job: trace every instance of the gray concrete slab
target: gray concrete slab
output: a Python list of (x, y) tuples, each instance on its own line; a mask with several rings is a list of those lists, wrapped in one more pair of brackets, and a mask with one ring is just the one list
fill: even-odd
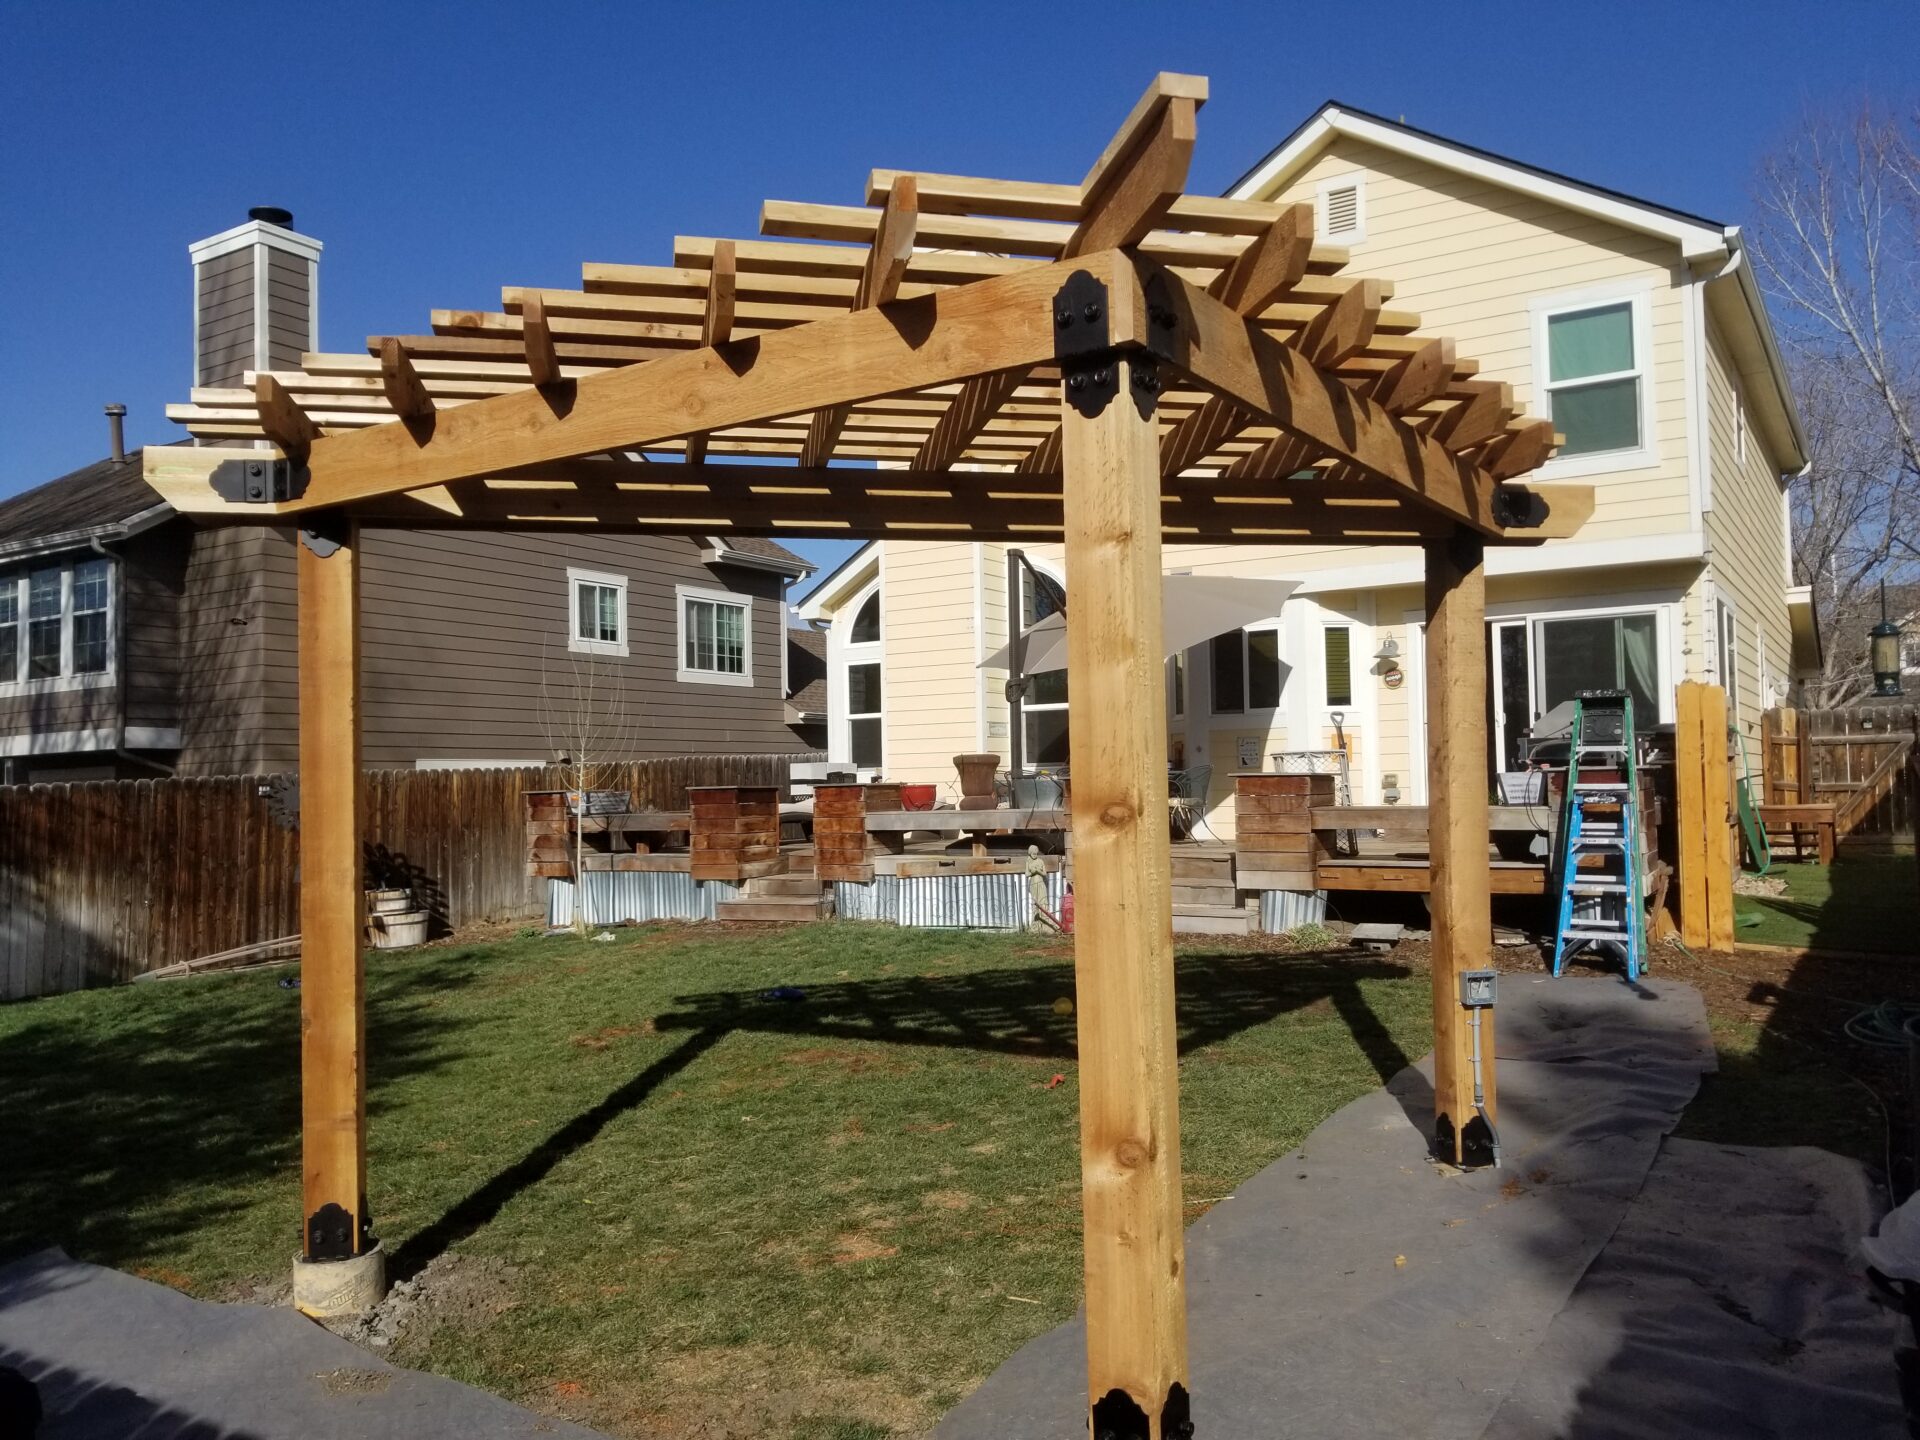
[(0, 1268), (0, 1364), (19, 1370), (38, 1385), (47, 1415), (37, 1440), (443, 1440), (592, 1440), (597, 1432), (534, 1413), (458, 1382), (394, 1367), (285, 1308), (205, 1303), (123, 1273), (75, 1261), (50, 1249)]
[[(1641, 984), (1503, 976), (1497, 1039), (1504, 1168), (1455, 1175), (1428, 1163), (1425, 1137), (1431, 1114), (1431, 1059), (1327, 1119), (1300, 1149), (1255, 1175), (1187, 1232), (1193, 1409), (1199, 1435), (1215, 1440), (1296, 1435), (1321, 1440), (1478, 1436), (1516, 1384), (1554, 1319), (1637, 1195), (1660, 1143), (1714, 1061), (1701, 997), (1689, 987), (1656, 979)], [(1085, 1434), (1084, 1323), (1078, 1320), (1031, 1342), (940, 1423), (937, 1440), (1073, 1440)]]

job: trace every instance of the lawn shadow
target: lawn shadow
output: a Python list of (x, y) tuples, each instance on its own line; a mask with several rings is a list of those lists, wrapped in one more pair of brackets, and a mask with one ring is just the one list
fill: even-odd
[[(262, 1177), (285, 1179), (287, 1253), (298, 1246), (301, 1127), (299, 989), (280, 987), (298, 972), (287, 970), (264, 975), (165, 981), (166, 993), (120, 994), (112, 1014), (60, 1002), (27, 1002), (28, 1018), (0, 1043), (0, 1144), (0, 1260), (54, 1244), (78, 1258), (122, 1268), (147, 1260), (196, 1229), (216, 1227), (251, 1205)], [(371, 971), (367, 1006), (369, 1069), (380, 1085), (457, 1061), (465, 1023), (428, 1004), (434, 991), (470, 979), (474, 967), (456, 953)], [(245, 985), (254, 989), (239, 1003), (201, 1003), (201, 987)], [(382, 1090), (372, 1090), (369, 1111), (378, 1124)]]
[[(660, 1031), (723, 1029), (976, 1050), (1010, 1055), (1069, 1060), (1077, 1055), (1076, 1014), (1056, 1002), (1074, 995), (1074, 966), (1063, 963), (975, 971), (947, 976), (900, 976), (808, 986), (801, 990), (744, 990), (701, 992), (676, 997), (676, 1009), (655, 1018)], [(1384, 1083), (1411, 1063), (1358, 988), (1361, 981), (1407, 978), (1409, 970), (1365, 952), (1343, 950), (1294, 954), (1236, 951), (1181, 954), (1175, 961), (1178, 1048), (1182, 1056), (1324, 999), (1331, 1003)]]
[(644, 1102), (661, 1084), (676, 1076), (725, 1036), (724, 1028), (700, 1029), (598, 1102), (563, 1125), (522, 1158), (484, 1182), (436, 1220), (410, 1237), (392, 1253), (388, 1271), (395, 1282), (411, 1278), (437, 1257), (490, 1223), (512, 1199), (546, 1178), (557, 1165), (596, 1139), (610, 1122)]

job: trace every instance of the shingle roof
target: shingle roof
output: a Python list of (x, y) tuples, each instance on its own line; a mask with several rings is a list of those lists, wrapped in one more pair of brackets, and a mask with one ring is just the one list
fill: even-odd
[(820, 631), (791, 627), (786, 632), (789, 649), (788, 661), (789, 705), (802, 714), (824, 715), (829, 711), (826, 671), (826, 635)]
[(136, 449), (120, 462), (107, 458), (0, 502), (0, 546), (19, 548), (41, 539), (110, 528), (164, 503), (142, 477), (141, 452)]
[(714, 537), (725, 549), (746, 555), (777, 562), (790, 567), (798, 574), (810, 573), (816, 567), (789, 549), (768, 538), (740, 536)]

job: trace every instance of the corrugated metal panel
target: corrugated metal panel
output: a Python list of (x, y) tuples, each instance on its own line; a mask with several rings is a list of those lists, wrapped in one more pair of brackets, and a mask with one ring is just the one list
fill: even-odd
[[(841, 918), (874, 920), (917, 928), (1026, 929), (1033, 917), (1025, 873), (1008, 872), (997, 874), (906, 877), (879, 876), (869, 884), (838, 882), (834, 888), (836, 912)], [(1057, 915), (1065, 896), (1065, 877), (1057, 871), (1047, 874), (1048, 909)]]
[(1282, 890), (1268, 890), (1260, 892), (1260, 928), (1263, 933), (1279, 934), (1306, 924), (1323, 924), (1327, 917), (1327, 895), (1326, 891), (1298, 892)]
[[(741, 897), (741, 887), (722, 881), (697, 882), (686, 872), (619, 872), (589, 872), (586, 877), (586, 922), (592, 926), (665, 919), (714, 920), (716, 904)], [(548, 923), (554, 927), (573, 924), (574, 884), (565, 878), (549, 881)]]

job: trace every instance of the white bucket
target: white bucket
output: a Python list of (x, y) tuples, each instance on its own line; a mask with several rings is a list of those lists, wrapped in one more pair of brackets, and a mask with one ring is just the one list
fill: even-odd
[(401, 889), (370, 889), (366, 893), (368, 907), (370, 914), (396, 914), (409, 911), (413, 908), (411, 890)]
[(427, 938), (429, 914), (423, 910), (376, 914), (371, 917), (373, 945), (379, 949), (393, 949), (410, 947), (424, 943)]

